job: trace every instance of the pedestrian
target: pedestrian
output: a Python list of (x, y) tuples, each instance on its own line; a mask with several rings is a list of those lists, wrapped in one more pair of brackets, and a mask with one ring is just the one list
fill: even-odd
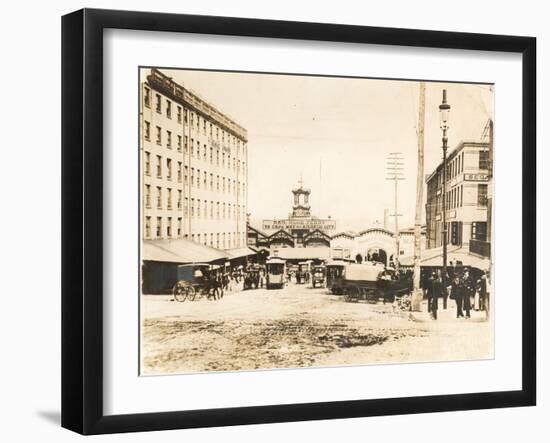
[(259, 271), (259, 288), (263, 288), (264, 287), (265, 279), (265, 272), (263, 268), (260, 268)]
[(469, 270), (465, 270), (463, 280), (464, 292), (463, 290), (464, 295), (463, 308), (466, 313), (466, 318), (468, 319), (470, 318), (471, 302), (471, 298), (475, 292), (475, 288), (474, 281), (470, 274)]
[(427, 309), (428, 313), (430, 313), (432, 309), (434, 293), (433, 292), (433, 283), (436, 277), (436, 275), (434, 271), (428, 278), (426, 283), (426, 287), (427, 291), (426, 290), (427, 298)]
[(438, 270), (432, 282), (432, 307), (431, 312), (433, 320), (437, 320), (438, 308), (438, 299), (446, 292), (441, 275), (441, 271)]
[(451, 292), (452, 286), (451, 281), (452, 283), (452, 279), (448, 273), (447, 272), (445, 281), (443, 284), (443, 291), (442, 295), (443, 301), (443, 310), (447, 310), (447, 305), (450, 292)]
[(479, 306), (480, 310), (485, 311), (486, 309), (487, 287), (487, 280), (486, 273), (484, 272), (478, 281), (479, 304)]
[(229, 285), (230, 281), (229, 274), (226, 272), (224, 272), (223, 277), (223, 281), (224, 289), (225, 291), (229, 291)]
[(455, 276), (452, 281), (451, 290), (451, 299), (455, 300), (456, 306), (456, 318), (463, 318), (464, 316), (462, 308), (463, 302), (463, 285), (460, 277), (455, 273)]

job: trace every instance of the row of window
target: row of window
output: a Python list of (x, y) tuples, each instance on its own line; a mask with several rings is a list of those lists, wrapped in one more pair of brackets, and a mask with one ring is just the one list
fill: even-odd
[[(202, 129), (203, 135), (209, 134), (211, 138), (215, 138), (219, 140), (221, 134), (221, 139), (223, 143), (228, 142), (244, 153), (244, 143), (239, 139), (233, 135), (217, 126), (203, 117), (201, 118), (200, 114), (184, 109), (177, 104), (177, 120), (178, 124), (182, 124), (182, 122), (189, 123), (189, 127), (198, 132)], [(163, 115), (163, 97), (159, 94), (155, 92), (155, 111), (159, 114)], [(144, 86), (144, 105), (151, 109), (151, 89)], [(165, 104), (164, 108), (166, 117), (172, 120), (172, 101), (169, 99), (164, 99)]]
[[(236, 172), (245, 171), (246, 163), (240, 160), (235, 157), (231, 157), (229, 153), (222, 150), (220, 157), (220, 147), (216, 148), (215, 153), (213, 147), (208, 148), (206, 144), (203, 144), (201, 151), (201, 147), (200, 140), (192, 138), (190, 148), (192, 157), (205, 162), (208, 162), (213, 165), (220, 166), (223, 168), (231, 169)], [(187, 136), (185, 136), (185, 144), (184, 142), (185, 153), (188, 154), (188, 149)]]
[[(452, 160), (448, 162), (447, 167), (446, 176), (448, 181), (451, 180), (464, 171), (464, 151), (458, 155)], [(489, 156), (489, 150), (478, 151), (478, 170), (488, 170), (490, 161)], [(442, 186), (443, 180), (443, 174), (439, 173), (437, 178), (438, 186)]]
[[(447, 222), (447, 243), (456, 246), (461, 246), (463, 242), (463, 222), (459, 221), (454, 221), (450, 222)], [(470, 236), (472, 240), (487, 241), (487, 222), (476, 221), (471, 223)], [(432, 246), (443, 246), (443, 237), (442, 233), (443, 225), (439, 223), (434, 224), (436, 236), (438, 239), (437, 244)]]
[[(151, 89), (147, 87), (144, 87), (144, 105), (149, 108), (151, 108)], [(155, 109), (158, 114), (162, 114), (162, 98), (160, 94), (155, 94)], [(166, 114), (165, 114), (168, 119), (172, 119), (172, 101), (166, 98), (165, 104), (166, 102), (165, 108)], [(177, 104), (177, 119), (178, 123), (182, 123), (182, 107)]]
[[(224, 220), (244, 220), (246, 216), (244, 205), (240, 205), (222, 202), (217, 202), (192, 198), (190, 207), (189, 204), (189, 197), (183, 197), (182, 190), (177, 189), (177, 202), (175, 208), (173, 205), (174, 189), (168, 188), (164, 191), (162, 187), (156, 186), (156, 208), (160, 210), (164, 209), (171, 210), (173, 209), (182, 210), (185, 217), (189, 217), (189, 212), (192, 218), (198, 218)], [(152, 186), (146, 183), (145, 188), (144, 199), (145, 209), (152, 209)], [(166, 205), (163, 204), (166, 198)]]
[[(199, 169), (191, 168), (191, 175), (189, 183), (189, 168), (186, 164), (185, 167), (181, 161), (177, 161), (177, 182), (187, 185), (191, 184), (192, 187), (202, 188), (207, 190), (231, 194), (236, 196), (240, 195), (244, 198), (246, 194), (245, 184), (237, 180), (232, 180), (228, 177), (221, 177), (217, 174), (214, 180), (214, 173), (207, 174), (207, 171), (202, 171)], [(164, 178), (163, 171), (164, 167), (166, 172), (166, 179), (170, 182), (173, 178), (173, 165), (174, 161), (170, 158), (163, 159), (161, 155), (156, 155), (156, 177), (160, 179)], [(144, 166), (144, 172), (146, 176), (151, 176), (151, 153), (145, 151)]]
[[(226, 249), (245, 245), (245, 233), (232, 232), (222, 233), (196, 233), (191, 234), (191, 240), (212, 247)], [(154, 234), (154, 238), (158, 239), (167, 238), (190, 238), (187, 234), (183, 235), (183, 221), (182, 217), (172, 218), (174, 217), (156, 217), (156, 224)], [(152, 216), (145, 216), (144, 235), (145, 239), (152, 239)]]
[[(187, 176), (188, 166), (183, 167), (183, 162), (177, 160), (177, 180), (180, 184), (182, 182), (182, 178), (185, 177), (185, 183), (188, 179)], [(166, 180), (173, 180), (173, 173), (172, 168), (174, 161), (170, 158), (166, 158), (164, 163), (166, 171)], [(158, 155), (156, 157), (156, 178), (163, 178), (163, 161), (162, 156)], [(144, 171), (145, 175), (150, 176), (151, 174), (151, 154), (145, 150)], [(184, 167), (185, 169), (185, 175), (184, 172)]]
[[(188, 141), (188, 136), (183, 136), (177, 134), (177, 151), (182, 153), (182, 147), (186, 154), (189, 154), (189, 149), (191, 149), (191, 156), (200, 160), (201, 159), (213, 165), (220, 166), (220, 158), (221, 160), (221, 167), (232, 169), (236, 172), (245, 171), (246, 163), (240, 160), (235, 157), (231, 157), (229, 153), (222, 152), (220, 157), (220, 148), (217, 148), (214, 155), (214, 149), (211, 145), (209, 149), (205, 143), (201, 151), (200, 140), (192, 138), (190, 148)], [(162, 147), (163, 141), (163, 132), (161, 126), (156, 126), (156, 144)], [(166, 129), (166, 149), (173, 149), (173, 142), (172, 131)], [(149, 121), (144, 121), (144, 137), (146, 141), (151, 141), (151, 132)]]
[[(208, 174), (207, 171), (202, 171), (199, 169), (191, 168), (191, 186), (200, 189), (202, 188), (207, 190), (237, 195), (245, 196), (245, 184), (237, 180), (232, 180), (228, 177), (221, 177), (221, 181), (219, 175), (216, 175), (216, 179), (214, 183), (214, 174), (212, 173)], [(187, 185), (187, 179), (185, 181)]]
[[(149, 121), (144, 120), (143, 133), (145, 140), (151, 141), (151, 125)], [(155, 140), (157, 145), (162, 146), (163, 142), (163, 132), (161, 126), (156, 126), (156, 138)], [(169, 150), (173, 148), (173, 142), (172, 131), (167, 130), (165, 131), (166, 135), (166, 146)], [(179, 133), (177, 136), (177, 150), (182, 153), (183, 142), (182, 144), (183, 138)], [(187, 137), (185, 137), (185, 143), (187, 146)]]
[(447, 179), (450, 180), (456, 177), (459, 173), (463, 172), (464, 164), (464, 152), (460, 153), (462, 154), (456, 156), (447, 166), (448, 167), (447, 172)]
[(452, 209), (458, 208), (463, 206), (463, 185), (455, 187), (447, 192), (446, 201), (447, 210)]
[[(446, 192), (446, 210), (449, 210), (463, 207), (463, 184), (454, 188)], [(479, 183), (477, 186), (477, 206), (481, 208), (487, 207), (488, 203), (488, 185), (484, 183)], [(437, 212), (441, 212), (442, 204), (442, 200), (443, 200), (441, 196), (437, 196), (435, 204), (436, 210)], [(428, 213), (431, 208), (427, 207)]]

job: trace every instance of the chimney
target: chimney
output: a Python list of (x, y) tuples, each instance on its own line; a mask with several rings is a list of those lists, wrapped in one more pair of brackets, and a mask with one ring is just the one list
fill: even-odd
[(389, 211), (388, 209), (384, 209), (384, 220), (383, 225), (384, 229), (388, 229), (389, 223)]

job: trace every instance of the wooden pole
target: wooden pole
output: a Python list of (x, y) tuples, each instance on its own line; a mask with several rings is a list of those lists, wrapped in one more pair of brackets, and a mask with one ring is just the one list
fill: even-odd
[(414, 232), (414, 258), (413, 285), (414, 291), (413, 295), (412, 310), (419, 311), (421, 302), (423, 297), (422, 290), (420, 286), (421, 269), (420, 265), (421, 253), (421, 230), (422, 218), (423, 198), (424, 176), (424, 133), (425, 111), (425, 82), (420, 82), (419, 91), (419, 108), (417, 132), (417, 143), (418, 147), (417, 158), (417, 178), (416, 201), (415, 223)]

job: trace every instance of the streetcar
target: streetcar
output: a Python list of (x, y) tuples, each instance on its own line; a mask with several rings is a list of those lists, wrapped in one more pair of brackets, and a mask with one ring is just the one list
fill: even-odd
[(325, 281), (326, 269), (324, 265), (315, 265), (312, 269), (312, 277), (311, 275), (312, 284), (313, 288), (320, 287), (324, 287), (325, 283)]
[(266, 287), (267, 289), (280, 288), (284, 288), (285, 278), (285, 261), (281, 259), (275, 258), (271, 258), (266, 261), (266, 272), (267, 276)]

